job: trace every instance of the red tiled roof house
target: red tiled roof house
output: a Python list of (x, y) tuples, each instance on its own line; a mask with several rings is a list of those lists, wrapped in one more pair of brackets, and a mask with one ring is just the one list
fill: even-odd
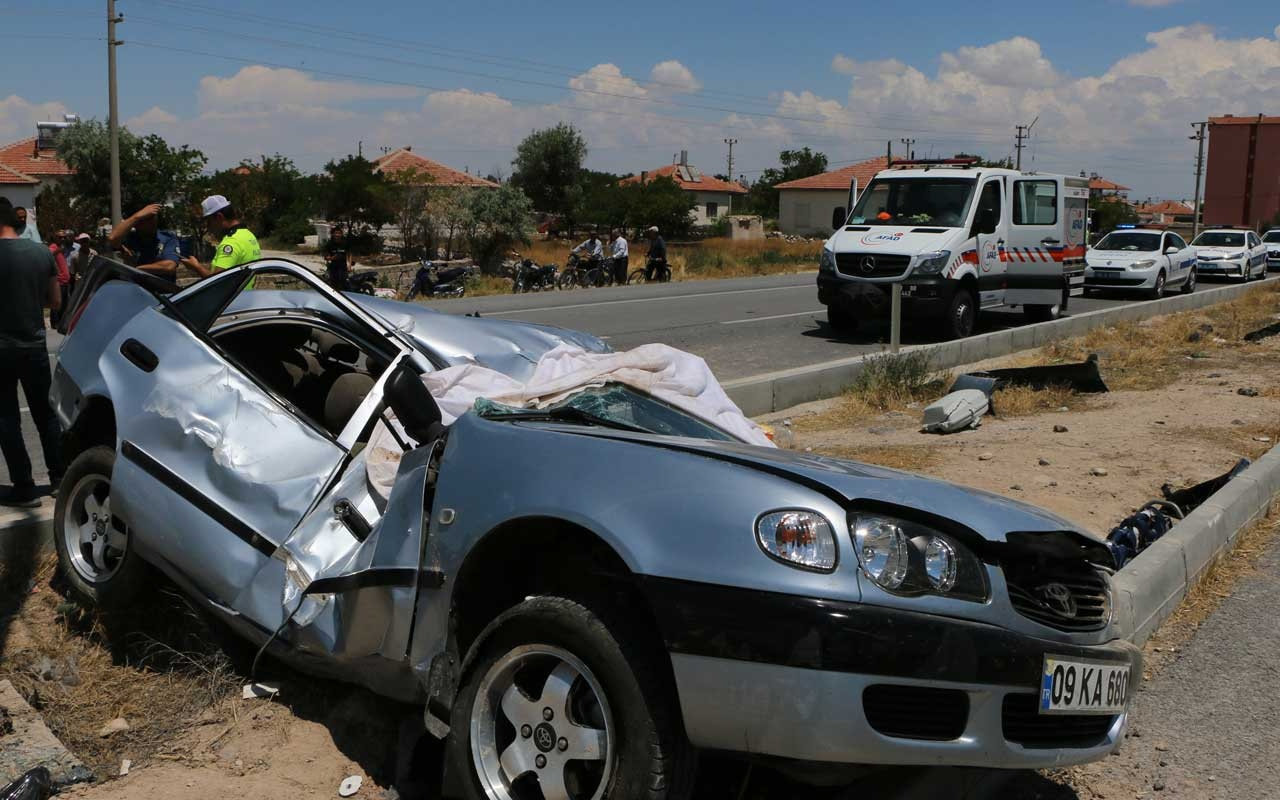
[(694, 225), (704, 226), (729, 214), (733, 197), (747, 195), (747, 189), (737, 182), (725, 181), (703, 173), (695, 167), (688, 164), (687, 151), (682, 151), (680, 162), (622, 179), (620, 185), (636, 184), (642, 181), (648, 183), (660, 177), (671, 178), (682, 190), (693, 194), (696, 204), (691, 215)]
[(839, 207), (848, 212), (848, 195), (851, 182), (856, 179), (859, 194), (878, 173), (886, 168), (887, 158), (882, 156), (852, 164), (833, 171), (778, 184), (780, 205), (779, 216), (779, 230), (785, 234), (808, 236), (828, 236), (832, 231), (833, 212)]
[[(71, 174), (71, 170), (59, 159), (51, 137), (29, 137), (0, 147), (0, 196), (9, 200), (13, 205), (27, 208), (31, 219), (35, 219), (35, 199), (43, 189), (48, 187), (61, 178)], [(64, 122), (40, 125), (41, 134), (50, 125), (63, 126)]]
[(411, 147), (407, 146), (392, 151), (374, 160), (374, 170), (390, 177), (402, 174), (410, 173), (419, 177), (424, 185), (447, 187), (465, 187), (498, 188), (498, 184), (475, 175), (460, 171), (412, 152)]

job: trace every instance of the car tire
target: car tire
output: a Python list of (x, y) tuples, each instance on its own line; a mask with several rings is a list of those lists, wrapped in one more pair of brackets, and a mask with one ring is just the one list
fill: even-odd
[(77, 599), (88, 605), (108, 609), (125, 607), (148, 584), (146, 563), (139, 558), (129, 542), (130, 533), (122, 521), (111, 512), (110, 493), (116, 451), (110, 446), (96, 446), (83, 452), (71, 462), (62, 480), (54, 508), (53, 531), (59, 569)]
[(468, 800), (513, 799), (512, 782), (538, 792), (542, 779), (563, 783), (571, 772), (581, 798), (619, 798), (653, 800), (684, 800), (691, 797), (696, 761), (680, 723), (674, 688), (669, 685), (663, 654), (643, 645), (635, 627), (624, 622), (627, 617), (561, 597), (536, 596), (503, 613), (487, 628), (469, 659), (451, 712), (451, 732), (445, 746), (446, 780)]
[(976, 293), (966, 288), (962, 288), (956, 291), (948, 304), (946, 315), (943, 321), (944, 334), (950, 339), (962, 339), (972, 335), (977, 326), (978, 312), (978, 298)]
[(1164, 297), (1166, 285), (1166, 274), (1163, 269), (1157, 275), (1154, 287), (1148, 291), (1148, 299), (1154, 300), (1158, 300)]
[(828, 323), (833, 330), (842, 335), (850, 335), (856, 333), (859, 327), (860, 321), (858, 317), (847, 309), (836, 305), (828, 305), (827, 310)]
[(1180, 290), (1182, 294), (1191, 294), (1196, 290), (1197, 280), (1197, 274), (1194, 268), (1189, 271)]

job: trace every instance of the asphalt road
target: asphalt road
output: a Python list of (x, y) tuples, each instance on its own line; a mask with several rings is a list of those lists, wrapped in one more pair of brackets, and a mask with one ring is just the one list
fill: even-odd
[[(442, 300), (431, 303), (432, 308), (451, 313), (470, 313), (550, 324), (585, 331), (605, 338), (617, 350), (659, 341), (704, 357), (720, 379), (727, 380), (878, 351), (888, 339), (888, 325), (864, 326), (855, 337), (842, 338), (827, 326), (825, 309), (817, 300), (815, 273), (690, 282)], [(1089, 311), (1134, 301), (1130, 296), (1102, 298), (1071, 298), (1069, 312)], [(984, 312), (979, 325), (982, 332), (1023, 324), (1021, 313)], [(936, 342), (938, 336), (931, 328), (904, 326), (904, 343)]]

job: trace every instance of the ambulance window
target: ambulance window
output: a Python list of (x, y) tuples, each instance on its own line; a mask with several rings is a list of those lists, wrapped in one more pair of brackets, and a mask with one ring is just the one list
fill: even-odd
[(1013, 221), (1015, 225), (1054, 225), (1057, 221), (1058, 192), (1056, 180), (1023, 180), (1014, 182), (1014, 204)]
[(978, 207), (974, 218), (973, 233), (989, 234), (996, 232), (1001, 216), (1001, 201), (1000, 182), (995, 179), (984, 184), (979, 198)]

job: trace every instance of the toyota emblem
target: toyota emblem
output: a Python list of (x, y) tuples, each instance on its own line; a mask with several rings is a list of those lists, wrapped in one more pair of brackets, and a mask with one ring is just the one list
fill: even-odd
[(876, 260), (874, 256), (869, 255), (863, 257), (860, 262), (860, 269), (865, 274), (870, 274), (874, 272), (876, 267)]
[(1064, 618), (1075, 618), (1077, 614), (1077, 607), (1076, 602), (1069, 588), (1063, 584), (1055, 582), (1038, 587), (1036, 593), (1039, 600), (1043, 606)]

